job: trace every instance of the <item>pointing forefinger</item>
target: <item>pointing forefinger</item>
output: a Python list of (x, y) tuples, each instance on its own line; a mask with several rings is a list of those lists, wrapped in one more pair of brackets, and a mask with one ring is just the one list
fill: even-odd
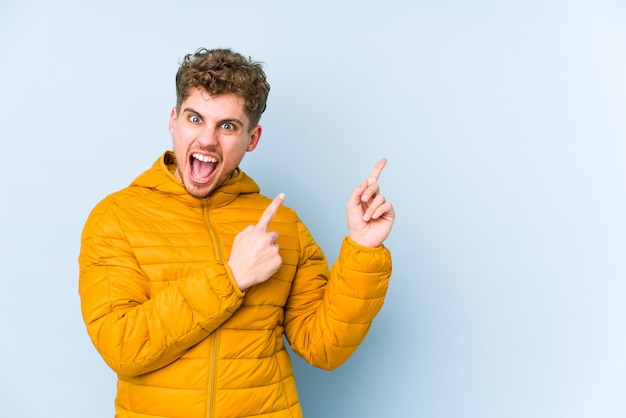
[(259, 228), (263, 228), (266, 232), (277, 211), (280, 206), (283, 202), (285, 198), (285, 194), (280, 192), (267, 207), (264, 211), (259, 221), (256, 226)]
[(380, 175), (382, 171), (386, 164), (387, 160), (386, 158), (382, 158), (375, 166), (369, 174), (367, 178), (368, 185), (370, 185), (377, 182)]

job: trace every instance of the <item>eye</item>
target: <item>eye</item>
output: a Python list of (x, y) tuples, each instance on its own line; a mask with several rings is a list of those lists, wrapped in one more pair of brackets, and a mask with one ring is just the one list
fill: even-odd
[(232, 123), (228, 122), (223, 122), (220, 127), (223, 129), (228, 130), (234, 130), (235, 128), (235, 127)]
[(202, 120), (201, 119), (198, 115), (192, 115), (189, 117), (189, 121), (194, 124), (198, 124), (201, 123)]

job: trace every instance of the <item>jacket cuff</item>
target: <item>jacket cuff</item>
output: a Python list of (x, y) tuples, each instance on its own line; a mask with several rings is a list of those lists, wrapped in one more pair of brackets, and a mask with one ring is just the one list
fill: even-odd
[(346, 236), (343, 241), (343, 246), (347, 246), (354, 250), (370, 252), (377, 252), (381, 250), (385, 250), (386, 248), (383, 243), (377, 247), (369, 247), (359, 244), (353, 240), (348, 236)]
[(230, 281), (234, 291), (239, 297), (241, 297), (245, 296), (245, 292), (241, 290), (235, 280), (231, 270), (228, 264), (227, 262), (223, 263), (224, 268)]
[(382, 244), (379, 246), (374, 248), (361, 245), (352, 240), (349, 236), (346, 236), (343, 241), (341, 251), (341, 253), (348, 255), (348, 259), (353, 259), (356, 263), (353, 267), (362, 272), (375, 271), (382, 271), (391, 270), (391, 253), (387, 247)]

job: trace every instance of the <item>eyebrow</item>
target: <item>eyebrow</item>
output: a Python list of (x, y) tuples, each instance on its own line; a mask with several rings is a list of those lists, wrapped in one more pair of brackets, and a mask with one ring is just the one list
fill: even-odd
[(190, 113), (194, 113), (198, 115), (202, 116), (201, 113), (197, 111), (192, 108), (185, 108), (181, 110), (181, 114), (184, 113), (188, 112)]
[(219, 124), (224, 123), (226, 122), (240, 124), (238, 125), (244, 126), (242, 121), (238, 120), (240, 119), (232, 118), (234, 119), (225, 118), (227, 119), (222, 119), (218, 121)]

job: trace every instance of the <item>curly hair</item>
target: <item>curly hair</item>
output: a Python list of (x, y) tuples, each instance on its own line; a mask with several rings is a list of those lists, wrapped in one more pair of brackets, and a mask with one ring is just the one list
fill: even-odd
[(270, 87), (263, 69), (263, 64), (246, 57), (229, 49), (212, 49), (200, 48), (195, 53), (186, 55), (176, 74), (176, 91), (177, 101), (176, 108), (179, 113), (182, 102), (189, 96), (191, 89), (198, 87), (205, 89), (212, 95), (231, 93), (235, 94), (243, 98), (245, 102), (245, 111), (250, 120), (250, 129), (258, 124), (262, 114), (265, 110)]

